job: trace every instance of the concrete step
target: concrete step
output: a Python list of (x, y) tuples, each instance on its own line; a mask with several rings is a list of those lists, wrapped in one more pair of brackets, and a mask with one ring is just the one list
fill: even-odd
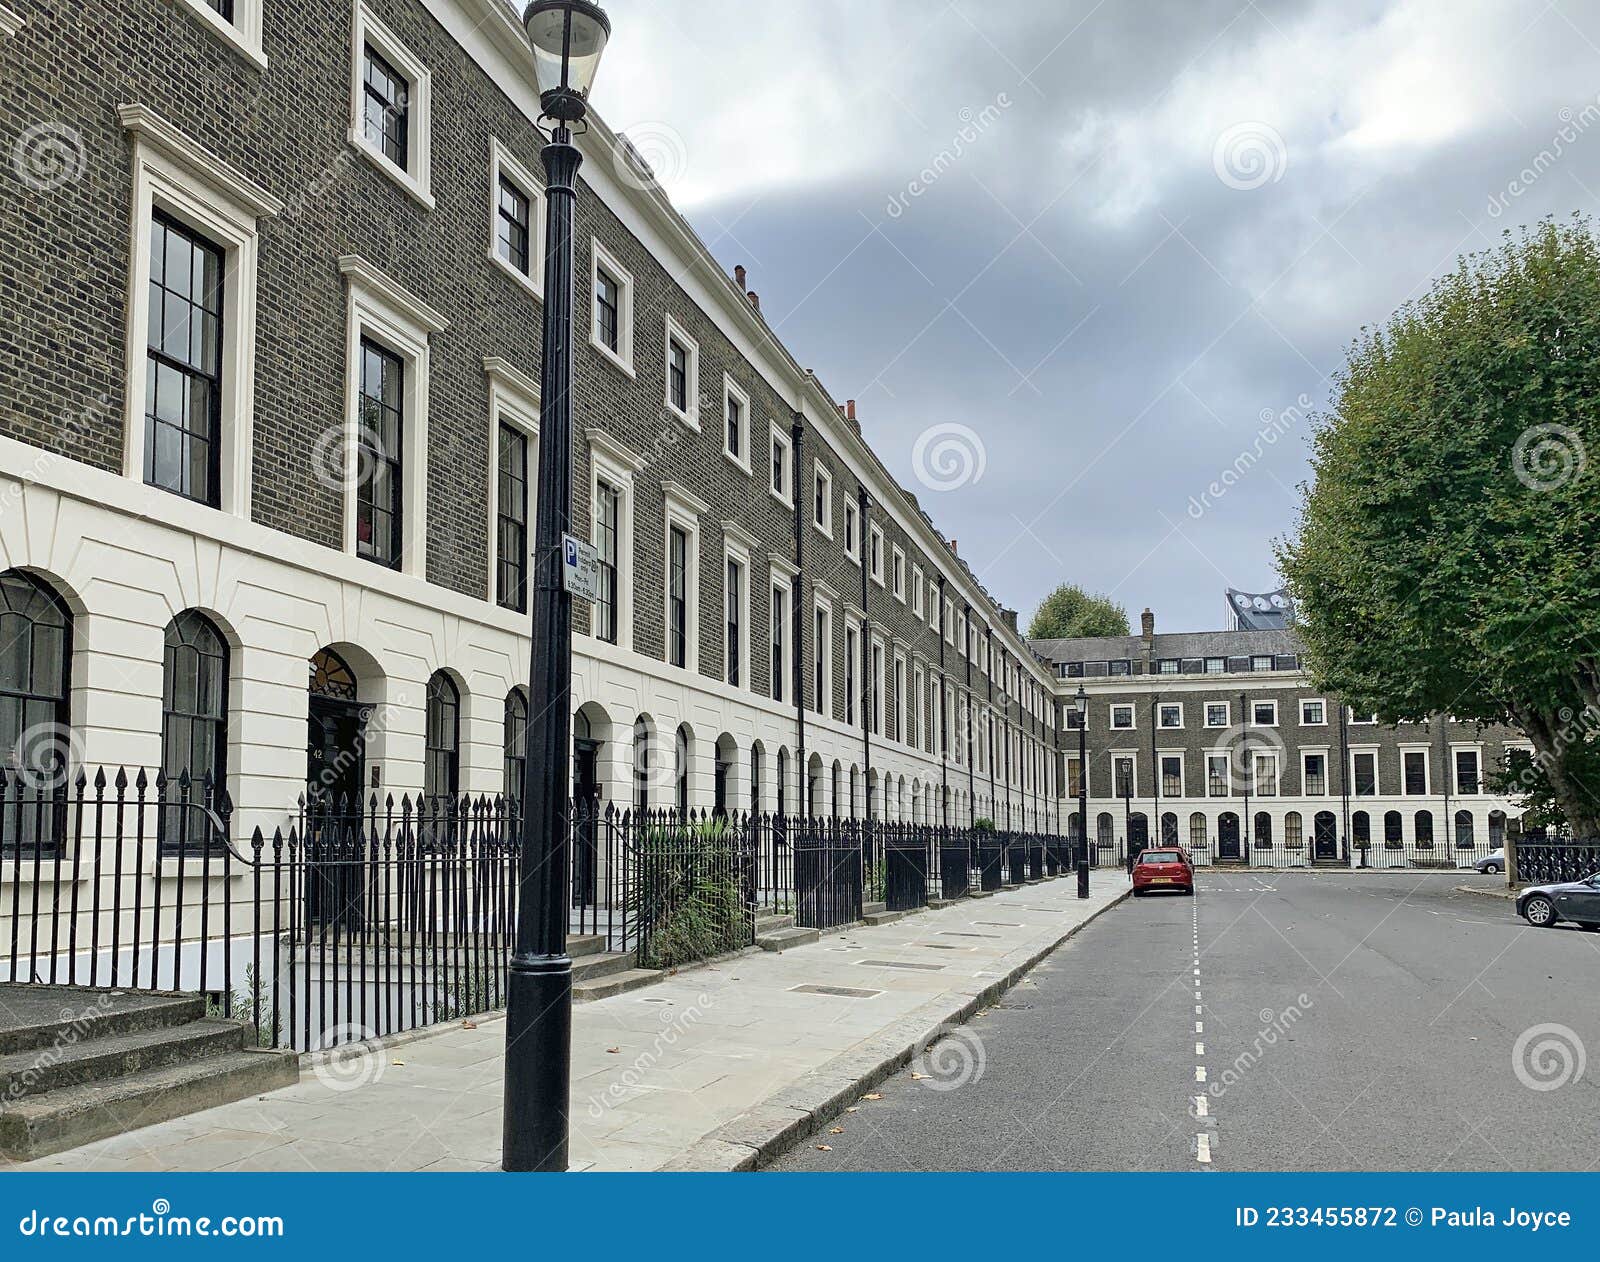
[(636, 963), (635, 952), (605, 952), (597, 954), (587, 954), (574, 958), (572, 973), (574, 984), (610, 976), (633, 969)]
[(600, 934), (569, 934), (567, 941), (567, 950), (570, 957), (575, 961), (582, 957), (603, 953), (607, 946), (607, 938)]
[(862, 907), (863, 917), (873, 914), (886, 911), (888, 905), (883, 901), (872, 901), (868, 902), (864, 902)]
[(206, 1011), (202, 996), (30, 984), (0, 985), (0, 1056), (146, 1030), (166, 1029), (198, 1020)]
[(27, 1160), (293, 1084), (299, 1077), (298, 1054), (292, 1052), (243, 1050), (143, 1071), (106, 1082), (83, 1083), (20, 1099), (0, 1110), (0, 1154), (15, 1160)]
[(779, 952), (792, 947), (814, 943), (820, 940), (820, 931), (814, 928), (788, 927), (771, 933), (757, 936), (755, 945), (766, 951)]
[(757, 937), (782, 929), (794, 927), (796, 919), (791, 915), (762, 914), (755, 917), (754, 928)]
[(905, 918), (910, 913), (906, 911), (895, 911), (881, 910), (863, 914), (863, 922), (870, 926), (889, 924)]
[(87, 1083), (97, 1083), (157, 1068), (241, 1050), (245, 1046), (247, 1027), (243, 1022), (210, 1017), (175, 1028), (162, 1027), (103, 1036), (45, 1049), (35, 1049), (0, 1057), (0, 1100), (10, 1101)]
[(589, 1002), (628, 992), (661, 980), (668, 975), (665, 971), (632, 968), (593, 980), (573, 983), (573, 999), (575, 1003)]

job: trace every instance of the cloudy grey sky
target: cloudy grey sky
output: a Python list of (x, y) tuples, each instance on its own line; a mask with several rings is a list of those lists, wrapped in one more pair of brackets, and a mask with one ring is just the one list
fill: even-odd
[[(1110, 593), (1134, 615), (1148, 603), (1166, 630), (1223, 626), (1223, 586), (1264, 589), (1276, 584), (1270, 543), (1290, 529), (1306, 462), (1305, 406), (1322, 407), (1349, 340), (1516, 223), (1592, 209), (1600, 181), (1600, 0), (1467, 3), (1460, 0), (954, 0), (609, 0), (614, 32), (595, 103), (650, 159), (664, 185), (722, 263), (746, 265), (770, 323), (838, 398), (857, 397), (866, 435), (1001, 600), (1027, 612), (1061, 578)], [(969, 452), (917, 443), (932, 428)]]

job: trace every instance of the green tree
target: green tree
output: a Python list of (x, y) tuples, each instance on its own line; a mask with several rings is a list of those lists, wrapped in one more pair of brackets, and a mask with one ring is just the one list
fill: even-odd
[(1063, 583), (1045, 597), (1029, 622), (1028, 637), (1034, 639), (1046, 639), (1127, 635), (1130, 629), (1126, 611), (1106, 596), (1089, 594), (1075, 584)]
[[(1462, 720), (1512, 723), (1530, 738), (1552, 807), (1581, 835), (1600, 835), (1600, 787), (1591, 735), (1600, 729), (1600, 306), (1600, 247), (1586, 218), (1525, 228), (1495, 250), (1467, 258), (1379, 331), (1365, 330), (1350, 348), (1329, 412), (1313, 419), (1313, 473), (1294, 534), (1278, 546), (1280, 566), (1297, 600), (1300, 636), (1318, 684), (1390, 722), (1447, 713)], [(1524, 777), (1533, 804), (1541, 791)]]

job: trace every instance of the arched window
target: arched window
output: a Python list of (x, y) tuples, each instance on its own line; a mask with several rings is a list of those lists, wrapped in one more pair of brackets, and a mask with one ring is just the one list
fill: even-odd
[(1301, 814), (1295, 811), (1291, 811), (1286, 814), (1284, 822), (1284, 847), (1296, 849), (1303, 847), (1303, 827)]
[(1454, 818), (1455, 828), (1455, 843), (1458, 848), (1465, 849), (1471, 849), (1475, 845), (1473, 816), (1471, 812), (1466, 810), (1457, 811)]
[[(214, 840), (214, 830), (226, 817), (227, 750), (226, 713), (228, 682), (228, 648), (221, 634), (209, 619), (193, 609), (179, 613), (165, 628), (162, 716), (162, 770), (165, 774), (164, 803), (158, 825), (161, 848), (170, 851), (202, 850)], [(186, 792), (181, 783), (186, 774), (190, 783)]]
[(454, 799), (459, 791), (459, 731), (460, 697), (458, 688), (449, 674), (441, 670), (434, 673), (428, 683), (426, 703), (424, 783), (424, 793), (432, 805), (449, 806), (438, 799)]
[(1097, 834), (1096, 840), (1098, 845), (1111, 845), (1114, 840), (1114, 823), (1113, 818), (1108, 812), (1102, 812), (1098, 815), (1096, 824)]
[(1489, 841), (1492, 848), (1499, 849), (1504, 848), (1507, 823), (1507, 818), (1504, 812), (1499, 810), (1490, 811), (1488, 822)]
[(1189, 845), (1191, 849), (1200, 849), (1207, 845), (1208, 837), (1206, 816), (1201, 812), (1192, 812), (1189, 821)]
[(0, 843), (7, 852), (38, 845), (42, 854), (52, 854), (64, 834), (70, 735), (69, 690), (71, 619), (65, 603), (48, 584), (23, 571), (12, 570), (0, 575), (0, 755), (5, 758), (7, 774), (4, 817), (0, 822)]
[(519, 812), (523, 803), (527, 757), (528, 703), (526, 695), (520, 687), (514, 687), (506, 695), (504, 705), (504, 795), (509, 805)]
[(832, 767), (831, 795), (832, 799), (831, 811), (833, 818), (839, 818), (841, 814), (842, 782), (842, 770), (841, 765), (837, 760)]
[(691, 736), (687, 725), (680, 725), (676, 732), (675, 747), (676, 800), (677, 808), (681, 816), (687, 816), (689, 808), (690, 762)]
[(1399, 811), (1387, 811), (1384, 817), (1384, 843), (1387, 848), (1400, 848), (1402, 844), (1402, 818)]
[(1355, 843), (1359, 845), (1370, 844), (1371, 834), (1370, 817), (1366, 811), (1356, 811), (1352, 817), (1352, 832)]
[(1177, 845), (1179, 841), (1178, 818), (1175, 813), (1167, 812), (1160, 817), (1161, 845)]
[(776, 811), (781, 816), (788, 814), (787, 790), (789, 774), (789, 755), (786, 749), (780, 747), (776, 759)]
[(649, 793), (654, 757), (649, 723), (642, 715), (637, 717), (633, 728), (634, 750), (634, 804), (637, 811), (649, 810)]
[(1414, 818), (1414, 835), (1416, 844), (1420, 848), (1431, 848), (1434, 840), (1433, 821), (1432, 812), (1425, 810), (1417, 811)]
[(1254, 842), (1257, 847), (1269, 848), (1273, 845), (1272, 828), (1272, 818), (1268, 812), (1263, 811), (1255, 813), (1254, 822)]

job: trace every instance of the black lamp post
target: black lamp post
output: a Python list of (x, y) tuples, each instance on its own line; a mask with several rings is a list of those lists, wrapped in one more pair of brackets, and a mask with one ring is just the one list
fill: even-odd
[(1077, 870), (1078, 886), (1077, 894), (1080, 899), (1087, 899), (1089, 895), (1089, 866), (1087, 820), (1087, 793), (1088, 773), (1086, 757), (1086, 735), (1088, 700), (1084, 686), (1080, 683), (1075, 700), (1078, 718), (1079, 742), (1079, 780), (1078, 803), (1079, 829), (1079, 849)]
[(532, 49), (542, 117), (554, 123), (542, 155), (546, 171), (547, 232), (545, 253), (540, 432), (530, 678), (530, 720), (525, 770), (515, 946), (508, 977), (502, 1167), (508, 1171), (565, 1171), (568, 1167), (572, 962), (566, 951), (571, 657), (571, 598), (563, 586), (561, 546), (571, 518), (573, 323), (573, 212), (580, 155), (568, 126), (584, 119), (589, 91), (611, 28), (604, 12), (587, 0), (534, 0), (522, 18)]

